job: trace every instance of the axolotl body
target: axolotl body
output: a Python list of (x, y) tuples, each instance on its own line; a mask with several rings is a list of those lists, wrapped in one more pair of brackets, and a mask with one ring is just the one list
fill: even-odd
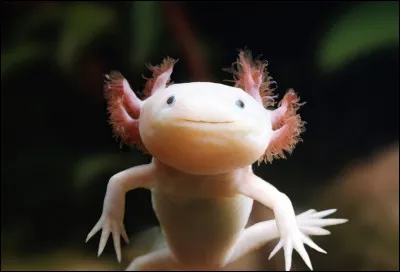
[[(237, 68), (233, 70), (235, 86), (206, 82), (171, 84), (169, 80), (176, 60), (168, 58), (159, 66), (150, 66), (154, 76), (145, 85), (145, 99), (139, 99), (131, 89), (128, 82), (121, 74), (114, 72), (106, 76), (105, 92), (114, 134), (128, 144), (134, 144), (153, 156), (151, 163), (130, 168), (113, 176), (108, 184), (101, 217), (88, 236), (87, 240), (102, 228), (98, 255), (101, 254), (111, 232), (118, 260), (121, 261), (120, 236), (129, 241), (123, 223), (125, 207), (125, 195), (130, 189), (145, 188), (151, 190), (153, 207), (166, 241), (167, 247), (139, 257), (132, 261), (127, 270), (220, 270), (230, 263), (259, 248), (273, 239), (280, 239), (270, 258), (283, 247), (285, 254), (286, 269), (290, 271), (293, 248), (299, 253), (307, 265), (312, 269), (310, 260), (304, 246), (306, 244), (320, 252), (325, 252), (310, 239), (309, 235), (325, 235), (330, 233), (321, 227), (344, 223), (346, 219), (323, 219), (336, 210), (319, 211), (311, 210), (296, 216), (290, 199), (276, 188), (253, 173), (252, 166), (255, 162), (269, 161), (285, 157), (285, 152), (291, 152), (300, 138), (300, 134), (304, 129), (304, 123), (296, 112), (300, 106), (299, 99), (293, 90), (288, 91), (275, 109), (271, 86), (273, 82), (266, 69), (266, 63), (253, 60), (249, 52), (240, 51)], [(246, 228), (254, 200), (273, 210), (275, 219), (258, 223)]]

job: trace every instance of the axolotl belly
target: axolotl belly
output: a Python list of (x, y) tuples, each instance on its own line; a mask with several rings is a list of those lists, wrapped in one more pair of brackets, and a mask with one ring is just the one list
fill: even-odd
[(248, 220), (253, 204), (253, 200), (242, 195), (238, 195), (229, 197), (206, 197), (200, 196), (196, 198), (179, 195), (165, 193), (155, 188), (152, 192), (152, 197), (153, 207), (161, 225), (169, 249), (175, 258), (182, 264), (189, 267), (201, 269), (202, 265), (207, 264), (209, 268), (211, 263), (219, 268), (222, 264), (221, 261), (226, 262), (231, 254), (235, 244), (242, 233)]

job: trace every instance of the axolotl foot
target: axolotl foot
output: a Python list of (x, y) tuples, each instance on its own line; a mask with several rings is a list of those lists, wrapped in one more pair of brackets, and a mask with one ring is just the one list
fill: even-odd
[(87, 236), (86, 241), (87, 242), (98, 232), (102, 229), (101, 236), (99, 244), (98, 252), (98, 256), (101, 255), (106, 245), (106, 244), (111, 232), (113, 238), (115, 251), (116, 253), (118, 262), (121, 262), (121, 253), (120, 236), (122, 236), (125, 242), (129, 244), (129, 239), (127, 234), (123, 223), (116, 220), (110, 216), (106, 215), (102, 215), (96, 224)]
[(291, 267), (293, 248), (297, 251), (310, 269), (313, 269), (309, 256), (305, 249), (304, 244), (305, 244), (319, 252), (327, 254), (327, 252), (314, 243), (308, 235), (330, 235), (329, 231), (324, 229), (323, 227), (333, 225), (341, 224), (347, 222), (347, 219), (325, 219), (323, 218), (337, 211), (333, 209), (317, 212), (312, 209), (296, 216), (299, 231), (293, 233), (289, 238), (283, 239), (282, 237), (269, 256), (269, 260), (283, 247), (285, 252), (284, 257), (286, 266), (286, 270), (289, 271)]

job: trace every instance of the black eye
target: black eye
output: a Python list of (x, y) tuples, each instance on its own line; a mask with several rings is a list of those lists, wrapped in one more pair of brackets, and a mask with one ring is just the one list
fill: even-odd
[(237, 106), (241, 108), (244, 108), (245, 106), (244, 102), (241, 100), (237, 100), (236, 103)]
[(174, 96), (170, 96), (167, 100), (167, 104), (170, 105), (172, 105), (175, 101), (175, 97)]

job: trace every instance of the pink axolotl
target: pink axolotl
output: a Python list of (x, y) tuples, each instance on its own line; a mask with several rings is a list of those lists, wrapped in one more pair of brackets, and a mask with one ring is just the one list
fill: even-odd
[[(287, 271), (291, 269), (293, 248), (297, 251), (308, 266), (312, 270), (310, 259), (305, 249), (304, 243), (320, 252), (325, 252), (310, 239), (309, 235), (326, 235), (330, 233), (321, 227), (345, 223), (346, 219), (323, 219), (333, 213), (335, 209), (322, 211), (309, 210), (296, 217), (291, 201), (285, 194), (253, 173), (252, 164), (256, 162), (269, 162), (276, 158), (285, 158), (285, 152), (290, 153), (300, 140), (300, 134), (304, 129), (304, 123), (296, 112), (300, 106), (298, 97), (292, 89), (288, 91), (275, 110), (271, 86), (272, 81), (267, 72), (265, 62), (253, 60), (249, 52), (241, 51), (234, 72), (235, 87), (209, 82), (198, 82), (175, 84), (169, 83), (175, 60), (167, 57), (160, 66), (150, 66), (154, 76), (146, 82), (144, 100), (139, 99), (131, 89), (127, 80), (120, 74), (115, 72), (106, 76), (105, 93), (109, 108), (110, 120), (115, 134), (128, 144), (135, 144), (153, 156), (151, 164), (132, 167), (113, 176), (108, 183), (101, 218), (88, 235), (87, 241), (102, 228), (98, 254), (102, 253), (110, 234), (112, 234), (118, 261), (121, 261), (120, 234), (127, 243), (128, 239), (123, 223), (126, 192), (137, 188), (151, 189), (153, 207), (165, 238), (167, 247), (136, 258), (126, 270), (219, 270), (228, 264), (259, 248), (273, 239), (280, 239), (270, 258), (283, 247)], [(273, 210), (276, 219), (258, 223), (246, 228), (254, 200)]]

